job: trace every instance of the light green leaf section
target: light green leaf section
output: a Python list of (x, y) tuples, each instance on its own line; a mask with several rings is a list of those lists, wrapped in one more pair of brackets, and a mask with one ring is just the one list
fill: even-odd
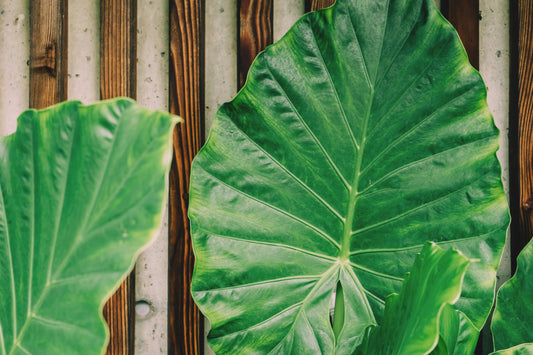
[[(457, 310), (452, 306), (448, 304), (442, 310), (440, 317), (440, 323), (439, 330), (442, 343), (445, 345), (447, 355), (456, 355), (473, 354), (475, 350), (479, 336), (479, 330), (475, 328), (471, 322), (462, 312)], [(432, 352), (432, 354), (436, 355), (438, 352)]]
[(97, 354), (103, 352), (108, 332), (100, 312), (105, 300), (132, 268), (136, 254), (155, 234), (159, 227), (167, 189), (167, 175), (172, 157), (171, 130), (178, 119), (166, 113), (144, 110), (128, 99), (117, 99), (86, 106), (73, 102), (65, 102), (43, 110), (28, 110), (19, 117), (17, 133), (0, 138), (0, 354)]
[(529, 355), (533, 354), (533, 343), (528, 343), (526, 344), (522, 344), (506, 349), (498, 351), (491, 353), (491, 355)]
[(495, 351), (508, 348), (525, 343), (533, 343), (533, 284), (532, 280), (533, 268), (533, 242), (529, 242), (529, 244), (522, 250), (517, 259), (517, 267), (515, 275), (500, 288), (497, 295), (496, 305), (492, 321), (491, 328), (493, 335)]
[[(338, 0), (334, 7), (305, 15), (280, 41), (258, 56), (250, 71), (246, 85), (233, 100), (219, 109), (207, 143), (193, 163), (190, 193), (190, 215), (196, 261), (192, 290), (195, 300), (212, 325), (208, 343), (217, 353), (349, 354), (361, 340), (365, 329), (381, 319), (386, 296), (399, 291), (404, 277), (427, 239), (447, 248), (453, 247), (476, 261), (465, 274), (463, 297), (456, 304), (479, 330), (484, 323), (492, 303), (495, 278), (509, 219), (496, 156), (499, 135), (486, 103), (486, 89), (479, 74), (470, 65), (454, 28), (441, 17), (432, 0)], [(343, 288), (345, 323), (337, 342), (329, 321), (329, 305), (339, 281)]]
[(357, 349), (356, 354), (395, 355), (428, 354), (437, 345), (439, 338), (439, 323), (443, 308), (448, 304), (453, 304), (460, 297), (462, 281), (470, 261), (460, 253), (452, 249), (445, 250), (433, 244), (427, 243), (417, 257), (410, 273), (405, 277), (402, 288), (399, 294), (392, 294), (387, 297), (383, 320), (381, 324), (370, 329), (361, 346)]

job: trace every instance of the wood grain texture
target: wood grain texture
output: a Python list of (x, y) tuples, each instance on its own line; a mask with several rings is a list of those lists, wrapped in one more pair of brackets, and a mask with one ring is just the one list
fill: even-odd
[(332, 6), (335, 2), (335, 0), (306, 0), (305, 3), (305, 10), (306, 12), (319, 10), (320, 9)]
[[(100, 76), (101, 99), (108, 99), (119, 96), (127, 96), (136, 99), (136, 19), (137, 13), (135, 0), (100, 0)], [(106, 355), (134, 354), (134, 327), (135, 317), (134, 272), (129, 275), (116, 292), (108, 301), (104, 307), (104, 317), (109, 324), (110, 339)]]
[(170, 175), (169, 218), (169, 334), (168, 354), (203, 354), (203, 319), (191, 296), (190, 287), (194, 263), (189, 222), (187, 215), (188, 203), (189, 177), (192, 160), (203, 144), (204, 119), (203, 114), (203, 95), (202, 91), (203, 73), (203, 0), (170, 0), (170, 112), (182, 117), (184, 122), (177, 126), (173, 134), (175, 156)]
[(104, 307), (103, 313), (109, 328), (110, 338), (108, 346), (105, 353), (109, 355), (126, 354), (134, 354), (134, 321), (135, 295), (134, 293), (135, 287), (134, 271), (122, 283), (116, 292), (107, 302)]
[(264, 50), (273, 41), (272, 20), (273, 9), (272, 8), (272, 0), (239, 0), (239, 8), (238, 25), (239, 29), (238, 48), (238, 88), (241, 89), (245, 82), (249, 68), (258, 53)]
[(519, 214), (518, 218), (520, 222), (519, 233), (515, 233), (512, 238), (512, 248), (513, 256), (517, 256), (520, 250), (531, 240), (533, 233), (533, 0), (518, 0), (518, 7), (518, 119), (518, 145), (519, 191)]
[(479, 69), (479, 22), (480, 18), (479, 7), (479, 0), (441, 0), (441, 12), (456, 29), (466, 50), (471, 64), (477, 69)]
[(30, 85), (29, 106), (33, 108), (43, 108), (67, 99), (67, 27), (67, 0), (31, 0), (30, 5)]
[(101, 74), (101, 98), (106, 99), (121, 96), (127, 96), (135, 99), (136, 93), (136, 1), (132, 0), (101, 0), (100, 5), (101, 27), (101, 32), (100, 36), (101, 40), (100, 66)]

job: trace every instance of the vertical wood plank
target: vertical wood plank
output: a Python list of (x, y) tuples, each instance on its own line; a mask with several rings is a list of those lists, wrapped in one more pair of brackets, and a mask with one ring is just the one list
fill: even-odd
[(331, 6), (335, 3), (335, 0), (306, 0), (306, 9), (305, 7), (306, 12), (313, 11), (314, 11)]
[(203, 132), (204, 128), (202, 84), (203, 80), (203, 0), (170, 0), (170, 112), (182, 116), (184, 122), (176, 127), (173, 137), (175, 158), (172, 166), (170, 178), (169, 215), (170, 226), (169, 233), (169, 335), (168, 354), (203, 354), (202, 340), (203, 336), (203, 319), (191, 296), (190, 289), (194, 260), (191, 241), (189, 220), (187, 216), (190, 167), (193, 159), (203, 143)]
[(471, 64), (477, 69), (479, 69), (479, 0), (441, 0), (441, 12), (450, 22), (456, 29), (462, 41), (468, 55)]
[(514, 85), (517, 85), (518, 97), (516, 113), (518, 122), (513, 126), (517, 128), (518, 148), (512, 151), (519, 156), (514, 169), (518, 169), (519, 196), (513, 217), (519, 221), (519, 227), (513, 230), (511, 245), (512, 255), (514, 260), (522, 248), (531, 240), (533, 233), (533, 116), (533, 0), (519, 0), (517, 9), (518, 31), (518, 38), (517, 59), (517, 66), (510, 66), (517, 68)]
[[(108, 99), (119, 96), (136, 97), (136, 0), (100, 0), (100, 94), (102, 99)], [(135, 315), (134, 278), (132, 273), (122, 284), (117, 291), (108, 301), (103, 310), (104, 316), (109, 325), (110, 341), (106, 353), (110, 355), (123, 354), (134, 354), (134, 320)]]
[(33, 108), (43, 108), (67, 99), (67, 28), (67, 0), (32, 0), (30, 4), (30, 82), (29, 105)]
[(127, 96), (136, 99), (136, 1), (132, 0), (101, 0), (100, 5), (101, 27), (100, 40), (101, 50), (100, 57), (101, 82), (100, 80), (101, 96), (102, 99), (107, 99), (119, 96)]
[(271, 43), (273, 38), (272, 31), (272, 0), (239, 0), (239, 15), (238, 20), (239, 24), (238, 59), (238, 84), (239, 90), (244, 85), (249, 68), (258, 53), (265, 49)]

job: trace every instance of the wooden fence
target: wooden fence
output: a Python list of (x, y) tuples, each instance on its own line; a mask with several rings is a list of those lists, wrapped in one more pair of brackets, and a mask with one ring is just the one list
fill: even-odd
[[(7, 133), (13, 130), (14, 113), (28, 107), (41, 108), (69, 98), (87, 101), (122, 96), (133, 97), (151, 108), (166, 109), (183, 117), (185, 121), (174, 133), (175, 156), (170, 177), (169, 217), (167, 238), (158, 247), (168, 254), (168, 287), (163, 287), (165, 305), (156, 304), (165, 318), (157, 331), (153, 328), (152, 344), (137, 344), (138, 353), (200, 354), (204, 351), (203, 320), (189, 293), (194, 258), (192, 253), (187, 215), (189, 176), (191, 161), (204, 142), (205, 130), (218, 106), (233, 95), (244, 83), (249, 66), (258, 53), (281, 36), (291, 23), (303, 13), (331, 5), (334, 0), (112, 0), (89, 1), (73, 0), (22, 0), (14, 5), (8, 0), (0, 0), (0, 43), (2, 51), (1, 63), (17, 62), (0, 73), (2, 91), (0, 97), (0, 132)], [(510, 0), (510, 21), (504, 29), (510, 32), (510, 83), (509, 108), (504, 108), (509, 114), (509, 194), (513, 218), (511, 248), (511, 262), (533, 233), (533, 145), (531, 141), (533, 126), (533, 0)], [(131, 275), (106, 305), (105, 314), (110, 326), (111, 336), (108, 354), (132, 354), (134, 350), (135, 278)], [(485, 16), (490, 19), (491, 14), (480, 12), (479, 0), (440, 0), (442, 12), (458, 30), (473, 64), (477, 69), (484, 57), (480, 57), (480, 20)], [(229, 37), (219, 38), (215, 32), (228, 29)], [(147, 258), (137, 264), (137, 269), (154, 262)], [(222, 95), (212, 89), (223, 85), (227, 88)], [(94, 87), (90, 94), (83, 94), (87, 87)], [(230, 55), (222, 59), (221, 52)]]

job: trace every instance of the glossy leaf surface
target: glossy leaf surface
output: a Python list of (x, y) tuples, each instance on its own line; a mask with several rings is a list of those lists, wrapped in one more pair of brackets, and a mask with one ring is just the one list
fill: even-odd
[[(500, 168), (495, 153), (498, 148), (498, 133), (486, 104), (486, 89), (479, 74), (471, 67), (456, 33), (440, 14), (431, 0), (386, 1), (382, 0), (338, 0), (336, 6), (303, 16), (283, 39), (258, 56), (251, 68), (247, 83), (234, 100), (220, 107), (207, 143), (193, 164), (189, 214), (197, 259), (192, 289), (196, 302), (212, 323), (210, 346), (219, 353), (349, 353), (351, 344), (360, 342), (364, 329), (380, 320), (387, 294), (399, 291), (404, 277), (427, 239), (447, 247), (454, 247), (472, 259), (477, 259), (465, 276), (463, 297), (456, 305), (480, 328), (488, 314), (492, 302), (495, 277), (508, 222), (507, 206), (500, 179)], [(329, 320), (329, 304), (339, 281), (343, 288), (345, 324), (340, 338), (336, 342)]]
[(529, 355), (533, 354), (533, 343), (528, 343), (526, 344), (522, 344), (506, 349), (498, 351), (491, 353), (491, 355)]
[[(363, 341), (362, 345), (357, 349), (356, 354), (390, 355), (401, 354), (428, 354), (437, 345), (439, 338), (439, 320), (445, 306), (456, 302), (460, 295), (462, 282), (469, 260), (458, 252), (452, 249), (445, 250), (433, 244), (427, 243), (417, 257), (410, 273), (405, 277), (402, 288), (399, 294), (392, 294), (387, 297), (382, 324), (372, 327)], [(449, 349), (447, 353), (454, 354)]]
[(104, 350), (107, 333), (101, 312), (104, 302), (132, 268), (136, 254), (155, 234), (159, 228), (166, 192), (166, 182), (172, 154), (170, 132), (176, 121), (169, 114), (142, 109), (129, 99), (118, 99), (86, 106), (73, 102), (66, 102), (40, 111), (30, 110), (19, 116), (17, 133), (0, 138), (0, 354), (98, 354)]
[(495, 310), (492, 320), (491, 328), (493, 335), (495, 350), (510, 348), (517, 345), (525, 343), (533, 343), (533, 283), (532, 279), (533, 267), (533, 242), (530, 242), (521, 252), (517, 259), (517, 267), (515, 275), (502, 286), (498, 292)]
[(446, 349), (446, 355), (456, 355), (473, 354), (477, 344), (479, 336), (479, 332), (465, 315), (450, 305), (446, 305), (443, 309), (440, 316), (440, 325), (439, 330), (442, 343)]

